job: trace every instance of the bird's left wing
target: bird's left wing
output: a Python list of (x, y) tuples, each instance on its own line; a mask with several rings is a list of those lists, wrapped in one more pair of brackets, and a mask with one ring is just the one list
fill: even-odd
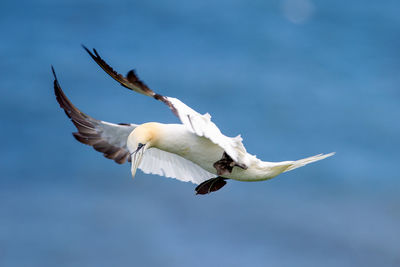
[(127, 161), (130, 161), (130, 155), (127, 146), (127, 140), (130, 133), (138, 126), (134, 124), (116, 124), (103, 121), (97, 120), (83, 113), (71, 103), (62, 90), (57, 79), (54, 69), (52, 68), (54, 79), (54, 89), (57, 101), (64, 110), (66, 114), (71, 120), (77, 129), (79, 131), (72, 134), (80, 142), (91, 146), (96, 150), (103, 153), (106, 158), (112, 159), (117, 163), (121, 164)]
[(166, 104), (181, 121), (186, 127), (190, 131), (199, 136), (205, 137), (221, 147), (237, 165), (243, 168), (247, 167), (249, 163), (249, 158), (245, 149), (242, 143), (242, 138), (239, 136), (233, 138), (223, 135), (219, 129), (211, 120), (211, 116), (207, 113), (202, 115), (185, 104), (178, 99), (160, 95), (151, 90), (145, 83), (140, 80), (133, 70), (129, 71), (127, 75), (124, 76), (118, 73), (102, 59), (95, 49), (93, 49), (93, 53), (84, 46), (83, 47), (100, 67), (123, 86), (129, 89), (154, 98)]

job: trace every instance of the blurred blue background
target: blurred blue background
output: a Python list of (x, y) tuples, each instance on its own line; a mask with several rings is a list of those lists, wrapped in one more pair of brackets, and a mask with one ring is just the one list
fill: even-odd
[[(19, 1), (3, 0), (0, 4), (0, 88), (1, 148), (0, 211), (0, 266), (400, 266), (400, 178), (398, 172), (400, 140), (400, 30), (399, 1), (292, 0), (252, 1), (239, 0), (101, 1)], [(106, 75), (80, 47), (81, 43), (94, 48), (116, 69), (124, 74), (133, 67), (150, 87), (162, 94), (177, 97), (201, 113), (209, 112), (224, 133), (232, 137), (241, 133), (248, 151), (267, 161), (293, 160), (320, 153), (337, 152), (336, 156), (264, 182), (248, 183), (232, 181), (216, 194), (195, 197), (193, 184), (140, 173), (132, 181), (128, 165), (119, 166), (92, 149), (75, 141), (70, 133), (76, 130), (54, 100), (50, 64), (55, 66), (62, 87), (74, 103), (87, 114), (106, 121), (143, 123), (148, 121), (179, 122), (163, 104), (124, 89)]]

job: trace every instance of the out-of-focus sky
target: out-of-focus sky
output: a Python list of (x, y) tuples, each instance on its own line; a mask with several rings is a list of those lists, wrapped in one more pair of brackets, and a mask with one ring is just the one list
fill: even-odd
[[(400, 178), (398, 172), (400, 140), (400, 49), (400, 2), (391, 0), (381, 2), (351, 1), (280, 0), (270, 1), (182, 1), (11, 1), (7, 0), (0, 3), (0, 111), (2, 147), (0, 189), (0, 266), (384, 266), (400, 266)], [(178, 98), (201, 113), (209, 112), (222, 131), (229, 136), (241, 134), (248, 151), (267, 161), (293, 160), (320, 153), (337, 152), (336, 156), (264, 182), (248, 183), (231, 181), (217, 193), (206, 196), (194, 196), (194, 184), (140, 173), (132, 181), (128, 165), (119, 166), (92, 149), (75, 141), (70, 133), (76, 131), (56, 102), (52, 89), (51, 63), (55, 67), (62, 87), (75, 105), (94, 118), (112, 122), (179, 122), (172, 113), (160, 103), (122, 88), (105, 74), (83, 51), (81, 44), (95, 48), (116, 69), (123, 73), (135, 68), (142, 79), (157, 92)]]

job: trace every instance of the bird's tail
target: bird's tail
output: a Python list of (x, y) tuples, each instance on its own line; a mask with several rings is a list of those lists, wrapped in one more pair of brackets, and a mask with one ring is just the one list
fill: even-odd
[(310, 163), (318, 161), (334, 155), (336, 153), (334, 152), (327, 154), (320, 154), (302, 159), (295, 161), (291, 162), (289, 165), (289, 166), (284, 172), (290, 171), (295, 169), (306, 165)]

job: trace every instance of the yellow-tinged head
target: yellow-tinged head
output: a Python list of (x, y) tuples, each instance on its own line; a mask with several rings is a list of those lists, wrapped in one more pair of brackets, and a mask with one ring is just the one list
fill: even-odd
[(158, 123), (147, 123), (140, 125), (133, 130), (129, 136), (127, 142), (127, 146), (131, 156), (131, 163), (132, 163), (131, 167), (132, 179), (135, 176), (137, 169), (141, 162), (144, 154), (147, 149), (154, 146), (158, 139), (160, 127)]

